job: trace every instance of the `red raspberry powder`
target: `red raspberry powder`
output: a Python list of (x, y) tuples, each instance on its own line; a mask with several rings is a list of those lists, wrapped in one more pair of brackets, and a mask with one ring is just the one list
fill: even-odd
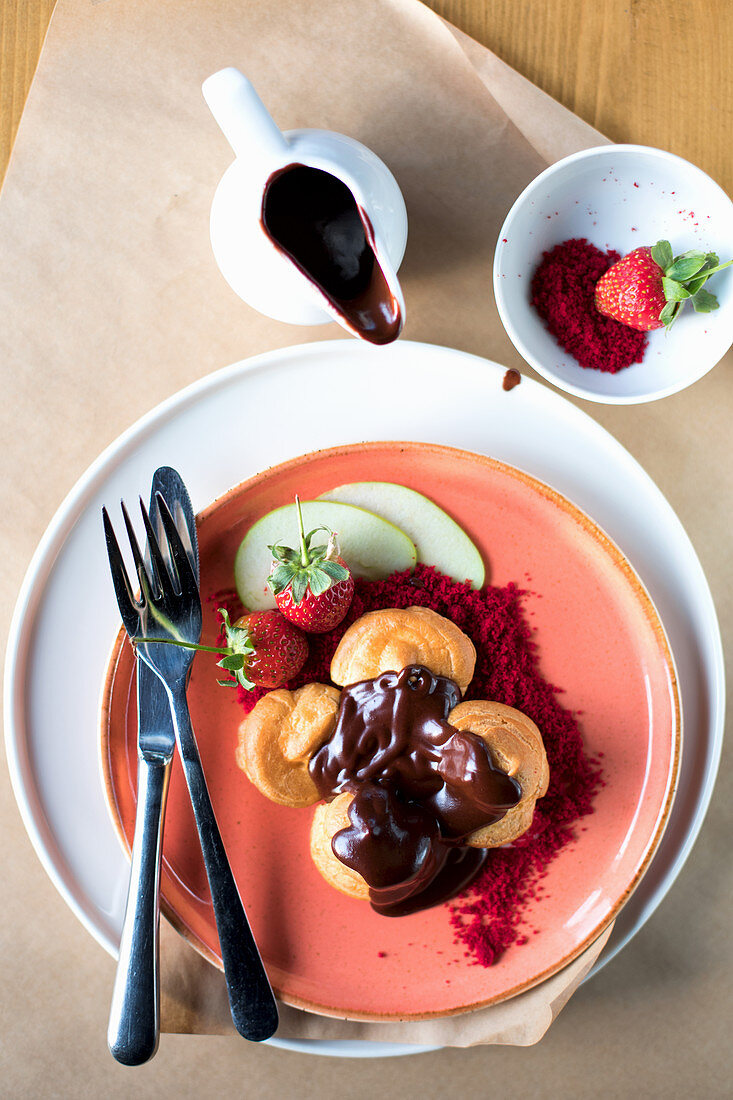
[[(426, 606), (452, 620), (472, 639), (477, 651), (476, 672), (464, 698), (487, 698), (515, 707), (533, 719), (542, 733), (550, 769), (550, 784), (546, 796), (538, 800), (531, 829), (513, 844), (489, 851), (487, 862), (468, 890), (447, 904), (457, 943), (475, 963), (490, 967), (510, 945), (528, 942), (520, 927), (524, 905), (542, 893), (542, 880), (552, 859), (574, 837), (574, 827), (582, 816), (592, 813), (594, 795), (602, 785), (600, 764), (586, 753), (576, 718), (558, 702), (558, 689), (547, 683), (539, 672), (535, 644), (521, 607), (522, 592), (513, 582), (504, 587), (486, 586), (478, 591), (467, 583), (456, 583), (429, 566), (417, 565), (415, 572), (396, 573), (382, 581), (357, 580), (353, 602), (345, 620), (330, 633), (307, 636), (311, 653), (302, 671), (287, 685), (291, 690), (311, 681), (328, 683), (331, 658), (346, 628), (367, 611), (390, 607)], [(247, 713), (267, 689), (239, 690), (237, 698)], [(232, 616), (241, 613), (235, 598), (221, 593), (218, 604), (226, 603)]]
[(595, 285), (604, 273), (622, 257), (613, 250), (605, 253), (584, 239), (570, 239), (544, 253), (531, 281), (531, 302), (558, 343), (584, 367), (613, 373), (643, 360), (648, 340), (645, 332), (638, 331), (602, 314), (596, 309), (594, 297)]

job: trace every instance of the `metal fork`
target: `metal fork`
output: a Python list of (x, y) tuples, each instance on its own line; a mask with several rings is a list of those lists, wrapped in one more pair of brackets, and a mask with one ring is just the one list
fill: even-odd
[[(157, 493), (158, 512), (167, 541), (169, 567), (159, 545), (144, 503), (140, 500), (151, 563), (149, 574), (124, 502), (122, 512), (140, 586), (140, 601), (135, 598), (107, 510), (102, 509), (109, 561), (122, 621), (140, 656), (160, 678), (168, 694), (176, 737), (196, 821), (213, 904), (233, 1023), (241, 1035), (256, 1042), (271, 1037), (278, 1024), (277, 1007), (230, 868), (212, 806), (192, 728), (186, 696), (186, 680), (201, 631), (202, 615), (197, 580), (176, 526), (163, 497)], [(144, 637), (155, 641), (136, 643)]]
[[(116, 1060), (126, 1065), (139, 1065), (150, 1059), (158, 1047), (160, 1016), (159, 993), (159, 886), (165, 811), (172, 759), (175, 751), (175, 735), (167, 693), (160, 679), (142, 659), (136, 662), (138, 721), (138, 759), (137, 804), (127, 901), (121, 936), (117, 968), (111, 1001), (107, 1040), (110, 1051)], [(188, 492), (178, 472), (164, 465), (153, 474), (149, 514), (162, 541), (163, 533), (157, 518), (157, 492), (162, 493), (186, 543), (188, 555), (195, 573), (198, 578), (198, 554), (195, 518)]]

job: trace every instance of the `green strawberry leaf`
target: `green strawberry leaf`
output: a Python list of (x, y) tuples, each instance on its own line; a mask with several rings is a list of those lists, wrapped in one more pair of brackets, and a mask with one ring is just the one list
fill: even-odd
[(331, 579), (319, 568), (311, 571), (309, 575), (308, 582), (311, 592), (315, 596), (320, 595), (328, 590), (331, 586)]
[(712, 275), (728, 266), (729, 264), (720, 264), (718, 256), (714, 253), (709, 253), (706, 258), (706, 261), (697, 276), (687, 282), (687, 288), (693, 296), (707, 280)]
[(227, 633), (228, 648), (233, 652), (249, 656), (254, 653), (254, 646), (252, 642), (248, 631), (244, 628), (232, 627)]
[(672, 248), (669, 241), (661, 240), (656, 243), (651, 249), (651, 254), (652, 258), (665, 273), (667, 268), (671, 266), (674, 260)]
[(286, 589), (291, 582), (294, 571), (285, 564), (280, 564), (273, 571), (267, 579), (267, 583), (274, 595), (277, 595)]
[(275, 545), (268, 547), (272, 555), (274, 560), (284, 563), (290, 563), (299, 561), (300, 556), (298, 552), (286, 546)]
[(254, 682), (249, 679), (243, 669), (235, 672), (236, 682), (243, 688), (248, 691), (253, 690), (255, 686)]
[(700, 289), (708, 279), (708, 275), (704, 267), (701, 272), (687, 283), (687, 288), (691, 296), (694, 296)]
[(217, 661), (218, 666), (228, 671), (237, 671), (243, 668), (245, 664), (245, 658), (243, 654), (239, 653), (224, 656), (218, 663)]
[(344, 566), (336, 562), (330, 560), (326, 560), (321, 563), (320, 569), (330, 578), (331, 583), (337, 583), (346, 580), (349, 575), (349, 570)]
[(700, 251), (692, 250), (674, 259), (674, 263), (665, 272), (666, 276), (670, 279), (684, 282), (691, 278), (698, 273), (706, 262), (706, 255)]
[(223, 621), (228, 652), (224, 655), (228, 657), (234, 654), (242, 655), (245, 659), (250, 657), (256, 652), (248, 630), (244, 627), (238, 627), (231, 624), (227, 610), (223, 608), (218, 608)]
[(683, 301), (691, 296), (689, 291), (678, 282), (670, 277), (662, 277), (662, 285), (667, 302), (672, 302)]
[[(730, 260), (724, 263), (716, 263), (715, 266), (711, 267), (706, 266), (704, 269), (708, 278), (709, 277), (718, 272), (727, 268), (733, 264), (733, 260)], [(714, 254), (710, 254), (711, 259), (717, 260), (717, 258)]]
[(677, 302), (672, 301), (668, 301), (660, 313), (659, 320), (666, 326), (671, 326), (679, 307)]
[(237, 681), (234, 679), (227, 679), (225, 680), (217, 680), (217, 685), (224, 687), (237, 688)]
[(330, 536), (331, 532), (329, 528), (322, 525), (312, 530), (304, 537), (304, 542), (307, 550), (311, 553), (321, 549), (321, 544), (314, 548), (311, 548), (311, 541), (315, 535), (322, 531)]
[(226, 631), (232, 629), (231, 625), (228, 610), (225, 608), (219, 608), (218, 612), (221, 617)]
[(300, 604), (304, 597), (308, 584), (308, 576), (303, 572), (298, 572), (293, 577), (291, 583), (291, 590), (293, 602), (296, 606)]
[(711, 312), (719, 308), (719, 304), (716, 296), (704, 289), (699, 289), (696, 294), (692, 297), (692, 303), (693, 307), (696, 312), (705, 313)]

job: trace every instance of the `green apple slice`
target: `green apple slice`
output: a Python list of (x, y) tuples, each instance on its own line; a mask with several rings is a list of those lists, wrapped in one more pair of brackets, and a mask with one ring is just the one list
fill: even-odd
[[(414, 568), (417, 558), (415, 545), (407, 535), (390, 521), (361, 507), (319, 500), (301, 502), (304, 523), (306, 532), (322, 525), (337, 534), (341, 554), (355, 576), (370, 579), (382, 579), (394, 572)], [(295, 504), (290, 504), (268, 513), (250, 528), (242, 541), (235, 557), (234, 574), (237, 591), (245, 607), (251, 610), (262, 610), (276, 606), (267, 583), (272, 561), (269, 545), (284, 544), (295, 548), (298, 544), (298, 527)], [(328, 536), (324, 531), (323, 542), (327, 542)]]
[(470, 580), (476, 588), (481, 588), (485, 582), (485, 567), (480, 552), (461, 527), (436, 504), (420, 493), (395, 483), (379, 482), (359, 482), (342, 485), (323, 494), (318, 499), (354, 505), (367, 509), (389, 521), (407, 534), (417, 547), (417, 561), (435, 566), (439, 571), (457, 581)]

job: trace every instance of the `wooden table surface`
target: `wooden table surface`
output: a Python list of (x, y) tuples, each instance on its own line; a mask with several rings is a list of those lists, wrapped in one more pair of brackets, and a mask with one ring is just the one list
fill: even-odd
[[(552, 96), (615, 141), (643, 143), (670, 150), (698, 164), (730, 192), (733, 188), (733, 158), (729, 152), (733, 130), (733, 2), (724, 0), (574, 0), (429, 0), (430, 7), (484, 44)], [(54, 5), (54, 0), (0, 0), (0, 181), (4, 177), (12, 145)]]

